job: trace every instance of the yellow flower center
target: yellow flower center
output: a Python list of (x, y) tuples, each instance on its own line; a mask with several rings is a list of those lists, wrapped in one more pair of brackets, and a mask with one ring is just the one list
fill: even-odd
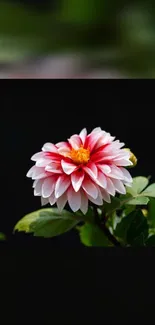
[(88, 149), (84, 149), (82, 145), (78, 150), (72, 149), (70, 155), (70, 156), (73, 161), (74, 162), (78, 164), (85, 164), (89, 161), (90, 157), (90, 150)]

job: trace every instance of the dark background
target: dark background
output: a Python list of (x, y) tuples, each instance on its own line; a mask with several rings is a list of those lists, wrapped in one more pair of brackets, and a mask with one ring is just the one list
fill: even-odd
[[(152, 174), (152, 181), (155, 181), (154, 162), (154, 125), (151, 98), (147, 96), (147, 102), (139, 96), (138, 89), (135, 84), (124, 82), (125, 86), (118, 81), (112, 82), (89, 82), (73, 84), (67, 82), (55, 84), (49, 81), (48, 83), (11, 84), (11, 87), (2, 88), (1, 135), (1, 175), (2, 185), (0, 231), (6, 232), (8, 242), (1, 244), (1, 289), (4, 285), (4, 291), (2, 295), (1, 316), (5, 324), (33, 323), (38, 324), (109, 324), (128, 324), (134, 321), (139, 324), (154, 323), (153, 306), (153, 301), (150, 295), (153, 290), (154, 276), (154, 250), (149, 252), (137, 250), (99, 249), (88, 249), (82, 246), (75, 231), (54, 239), (43, 239), (24, 234), (12, 234), (13, 227), (21, 217), (32, 211), (40, 208), (40, 199), (33, 196), (32, 181), (26, 178), (26, 173), (33, 163), (29, 160), (33, 154), (39, 151), (44, 143), (50, 141), (54, 143), (65, 140), (71, 135), (79, 132), (85, 126), (89, 132), (98, 125), (127, 144), (139, 159), (136, 169), (131, 170), (133, 176), (138, 175), (148, 176)], [(142, 87), (139, 92), (143, 94)]]

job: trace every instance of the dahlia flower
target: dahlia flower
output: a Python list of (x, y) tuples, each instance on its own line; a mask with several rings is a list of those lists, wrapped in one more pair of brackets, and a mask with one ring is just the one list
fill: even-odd
[(31, 159), (36, 164), (28, 171), (27, 176), (33, 179), (34, 196), (41, 196), (42, 205), (49, 203), (53, 205), (56, 203), (59, 210), (62, 211), (67, 202), (72, 210), (75, 212), (80, 209), (85, 215), (87, 211), (89, 201), (98, 206), (103, 205), (104, 201), (111, 203), (111, 196), (115, 196), (116, 192), (123, 194), (127, 193), (124, 185), (130, 186), (132, 182), (132, 178), (126, 167), (132, 165), (130, 158), (130, 152), (121, 148), (125, 145), (118, 140), (117, 140), (99, 127), (94, 129), (91, 133), (87, 135), (87, 130), (83, 129), (78, 136), (77, 134), (71, 136), (66, 142), (60, 142), (56, 144), (47, 143), (43, 146), (42, 151), (33, 155)]

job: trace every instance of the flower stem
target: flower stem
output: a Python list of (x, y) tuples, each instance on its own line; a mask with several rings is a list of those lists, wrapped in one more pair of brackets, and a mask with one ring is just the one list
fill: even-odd
[(102, 220), (100, 220), (97, 210), (96, 206), (93, 205), (94, 213), (95, 217), (95, 221), (98, 226), (104, 233), (109, 240), (110, 242), (114, 244), (114, 246), (118, 246), (120, 247), (121, 245), (119, 241), (111, 234), (109, 230), (106, 226), (106, 220), (107, 222), (106, 218), (103, 218), (103, 222)]

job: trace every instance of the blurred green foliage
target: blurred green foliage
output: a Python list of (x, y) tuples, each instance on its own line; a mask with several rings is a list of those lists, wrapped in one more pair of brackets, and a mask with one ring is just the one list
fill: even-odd
[(106, 0), (59, 0), (56, 10), (38, 11), (33, 7), (22, 4), (10, 2), (0, 3), (0, 60), (11, 60), (19, 58), (32, 53), (35, 55), (62, 52), (67, 51), (88, 53), (88, 64), (94, 64), (98, 66), (114, 67), (120, 70), (128, 72), (128, 76), (151, 77), (155, 77), (155, 8), (153, 0), (142, 1), (134, 0), (114, 0), (110, 1)]

